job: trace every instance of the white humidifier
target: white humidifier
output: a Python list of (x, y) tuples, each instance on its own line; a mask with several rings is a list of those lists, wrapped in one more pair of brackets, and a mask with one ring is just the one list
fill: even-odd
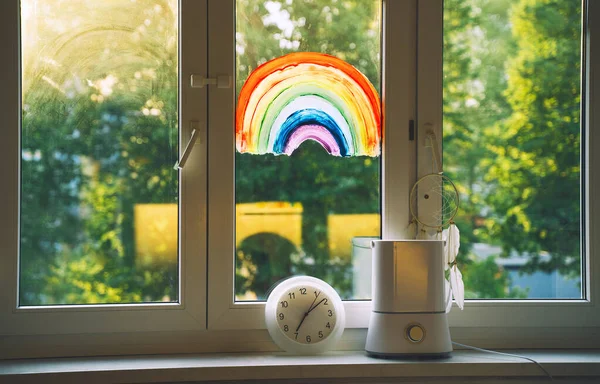
[(446, 356), (452, 351), (452, 347), (446, 312), (446, 305), (443, 246), (443, 241), (437, 240), (373, 240), (372, 245), (372, 297), (373, 307), (370, 319), (365, 350), (370, 355), (379, 357)]

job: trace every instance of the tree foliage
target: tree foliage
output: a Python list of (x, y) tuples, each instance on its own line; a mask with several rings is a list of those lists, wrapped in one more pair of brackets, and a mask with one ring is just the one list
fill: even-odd
[[(504, 95), (511, 108), (511, 116), (487, 131), (489, 149), (495, 154), (494, 161), (486, 175), (486, 180), (492, 188), (503, 193), (489, 194), (488, 202), (493, 209), (491, 231), (493, 235), (501, 239), (506, 254), (512, 249), (532, 255), (529, 270), (540, 269), (550, 271), (554, 269), (580, 276), (580, 118), (581, 4), (576, 1), (553, 0), (549, 1), (523, 0), (513, 6), (510, 16), (513, 36), (516, 42), (516, 54), (507, 61), (506, 70), (508, 82)], [(552, 258), (547, 262), (540, 262), (540, 251), (547, 251)]]
[(31, 29), (24, 27), (23, 113), (22, 134), (21, 266), (20, 303), (24, 305), (66, 303), (134, 302), (177, 298), (177, 264), (158, 270), (136, 268), (133, 228), (133, 209), (135, 204), (177, 202), (177, 172), (171, 168), (176, 159), (177, 119), (177, 11), (175, 1), (145, 1), (134, 3), (117, 1), (93, 2), (75, 2), (56, 0), (32, 10)]
[[(530, 256), (522, 272), (557, 270), (580, 280), (580, 86), (581, 2), (565, 0), (547, 1), (543, 0), (493, 1), (472, 0), (467, 2), (447, 1), (445, 16), (444, 156), (445, 170), (457, 183), (461, 192), (461, 214), (457, 221), (462, 230), (467, 257), (473, 242), (501, 245), (504, 252), (497, 256), (507, 257), (514, 253)], [(473, 268), (467, 268), (467, 281), (475, 277)], [(549, 262), (540, 258), (543, 254), (550, 255)], [(467, 263), (476, 261), (471, 253)], [(485, 290), (477, 287), (476, 292), (482, 295)]]

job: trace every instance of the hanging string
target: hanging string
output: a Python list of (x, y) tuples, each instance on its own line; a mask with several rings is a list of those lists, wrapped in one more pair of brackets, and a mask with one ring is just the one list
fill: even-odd
[(443, 237), (443, 228), (439, 226), (436, 232), (435, 239), (438, 240), (444, 240)]
[(425, 229), (426, 228), (422, 227), (421, 228), (418, 233), (416, 239), (421, 240), (428, 240), (430, 239), (429, 235)]
[(427, 139), (429, 139), (430, 147), (432, 151), (432, 173), (442, 173), (443, 171), (442, 158), (440, 153), (440, 149), (438, 145), (436, 136), (434, 132), (430, 130), (427, 133)]
[(417, 235), (417, 225), (416, 220), (412, 219), (409, 225), (408, 226), (406, 231), (408, 239), (416, 239)]

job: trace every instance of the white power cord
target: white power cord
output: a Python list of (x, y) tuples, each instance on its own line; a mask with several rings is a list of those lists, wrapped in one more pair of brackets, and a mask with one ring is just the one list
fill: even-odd
[(452, 342), (452, 344), (465, 348), (483, 352), (513, 357), (524, 359), (532, 362), (538, 366), (547, 376), (553, 382), (553, 377), (540, 363), (535, 360), (531, 358), (519, 355), (512, 354), (494, 351), (476, 347), (463, 344), (455, 342)]

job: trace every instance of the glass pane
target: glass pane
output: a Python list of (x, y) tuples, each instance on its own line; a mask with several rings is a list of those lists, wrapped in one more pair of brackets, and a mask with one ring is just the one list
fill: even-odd
[(461, 231), (460, 254), (467, 298), (582, 299), (581, 214), (581, 124), (581, 26), (582, 13), (580, 0), (474, 0), (470, 1), (446, 0), (444, 16), (444, 139), (444, 169), (457, 185), (461, 196), (461, 206), (456, 221)]
[(172, 302), (178, 300), (178, 173), (173, 168), (177, 153), (178, 123), (178, 4), (176, 0), (21, 0), (22, 63), (22, 122), (20, 270), (19, 301), (22, 306), (61, 304)]
[(370, 298), (370, 271), (358, 267), (363, 264), (358, 246), (353, 253), (353, 240), (366, 236), (380, 237), (380, 120), (379, 94), (381, 78), (381, 2), (377, 0), (283, 0), (279, 1), (237, 0), (236, 5), (236, 90), (237, 94), (236, 139), (236, 259), (235, 293), (238, 300), (263, 300), (274, 282), (295, 274), (305, 274), (325, 279), (346, 299)]

